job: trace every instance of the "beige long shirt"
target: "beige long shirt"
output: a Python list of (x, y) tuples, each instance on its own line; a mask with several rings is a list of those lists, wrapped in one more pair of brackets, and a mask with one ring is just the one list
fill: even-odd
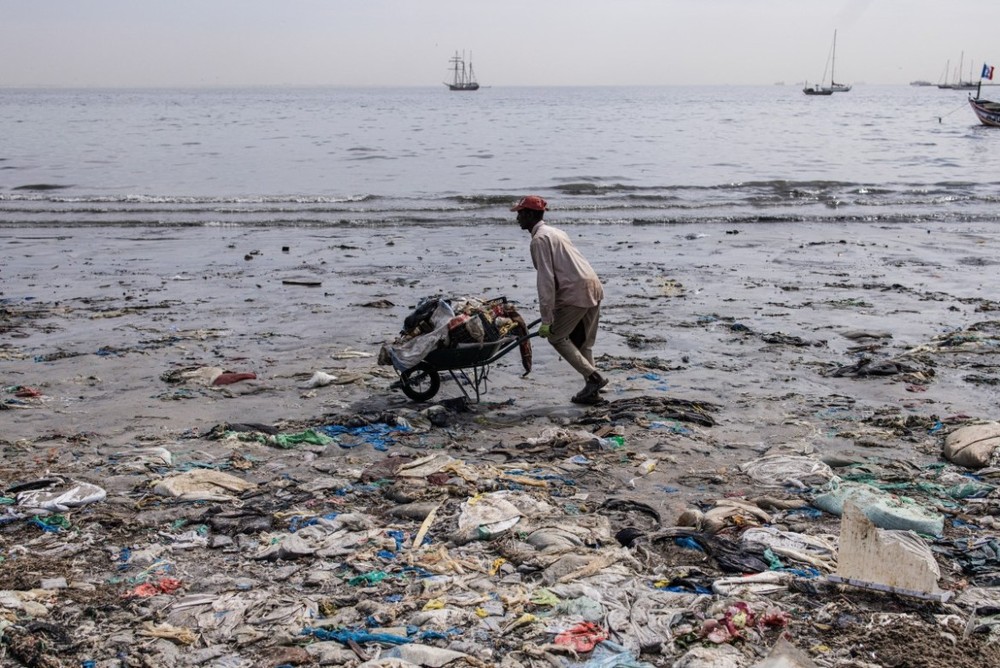
[(531, 232), (530, 252), (537, 276), (537, 287), (542, 323), (549, 324), (553, 323), (555, 310), (563, 306), (592, 307), (600, 304), (604, 294), (601, 282), (589, 263), (573, 244), (566, 233), (543, 222), (534, 225)]

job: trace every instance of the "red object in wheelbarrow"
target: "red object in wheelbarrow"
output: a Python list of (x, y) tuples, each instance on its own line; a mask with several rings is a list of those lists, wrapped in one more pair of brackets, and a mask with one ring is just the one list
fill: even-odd
[[(477, 403), (486, 391), (490, 366), (510, 351), (516, 349), (526, 340), (538, 336), (538, 331), (529, 331), (541, 322), (539, 318), (527, 326), (529, 333), (520, 337), (508, 336), (495, 341), (476, 343), (462, 343), (451, 347), (434, 349), (418, 364), (400, 374), (401, 388), (405, 395), (414, 401), (422, 402), (427, 401), (436, 395), (441, 385), (441, 372), (447, 371), (451, 376), (467, 399), (472, 399), (460, 380), (459, 375), (474, 388)], [(472, 370), (472, 378), (466, 373)]]

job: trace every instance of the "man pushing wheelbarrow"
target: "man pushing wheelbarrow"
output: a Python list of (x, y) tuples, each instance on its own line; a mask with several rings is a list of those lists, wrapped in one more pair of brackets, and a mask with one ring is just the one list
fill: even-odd
[(608, 379), (601, 375), (594, 364), (593, 349), (597, 334), (603, 290), (601, 282), (589, 263), (573, 244), (566, 233), (545, 223), (543, 217), (548, 208), (545, 199), (535, 195), (529, 195), (518, 201), (511, 210), (517, 212), (517, 221), (520, 227), (531, 234), (530, 251), (537, 278), (537, 287), (541, 320), (538, 335), (547, 339), (556, 350), (585, 380), (585, 386), (571, 399), (574, 403), (591, 404), (601, 401), (600, 390), (608, 384)]
[[(393, 344), (383, 346), (379, 359), (380, 364), (392, 364), (400, 375), (400, 388), (413, 401), (429, 401), (440, 388), (441, 372), (448, 372), (468, 399), (466, 385), (474, 387), (477, 402), (485, 388), (491, 364), (515, 348), (519, 348), (526, 375), (531, 369), (531, 347), (529, 339), (535, 336), (546, 338), (560, 355), (585, 379), (584, 387), (570, 399), (576, 404), (594, 404), (602, 401), (600, 392), (608, 383), (595, 366), (592, 352), (597, 333), (604, 288), (591, 266), (563, 231), (545, 224), (543, 218), (547, 205), (541, 197), (533, 195), (522, 198), (511, 210), (517, 212), (519, 226), (531, 234), (530, 251), (537, 278), (540, 319), (527, 325), (506, 297), (484, 302), (469, 298), (450, 300), (439, 297), (425, 299), (405, 321), (403, 331)], [(540, 324), (536, 332), (530, 330)]]

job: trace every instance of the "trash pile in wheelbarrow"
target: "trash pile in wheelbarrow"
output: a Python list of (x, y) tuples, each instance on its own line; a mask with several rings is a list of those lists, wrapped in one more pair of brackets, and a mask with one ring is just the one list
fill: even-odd
[(538, 334), (529, 331), (538, 321), (527, 324), (514, 305), (503, 296), (486, 300), (471, 297), (449, 298), (438, 296), (423, 299), (404, 321), (402, 330), (393, 342), (382, 345), (378, 360), (381, 365), (392, 365), (400, 375), (402, 392), (415, 401), (427, 401), (435, 395), (440, 387), (440, 372), (447, 371), (467, 398), (471, 399), (464, 385), (472, 386), (477, 402), (486, 386), (490, 365), (511, 350), (518, 347), (525, 375), (531, 370), (532, 354), (530, 338)]

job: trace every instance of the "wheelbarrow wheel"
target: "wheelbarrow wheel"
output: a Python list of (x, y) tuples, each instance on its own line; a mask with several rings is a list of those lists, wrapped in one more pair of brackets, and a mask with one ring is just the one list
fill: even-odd
[(438, 392), (441, 383), (439, 375), (437, 371), (424, 369), (415, 369), (403, 373), (401, 377), (402, 389), (405, 395), (414, 401), (421, 402), (429, 400)]

